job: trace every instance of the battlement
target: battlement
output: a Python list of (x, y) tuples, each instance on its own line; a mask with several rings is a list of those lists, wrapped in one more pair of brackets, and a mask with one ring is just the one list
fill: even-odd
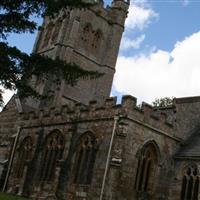
[(156, 109), (150, 105), (146, 103), (142, 103), (141, 107), (137, 107), (137, 99), (132, 96), (123, 96), (121, 104), (117, 104), (117, 97), (111, 97), (106, 99), (104, 103), (100, 107), (97, 101), (90, 101), (88, 107), (80, 103), (77, 103), (70, 107), (66, 105), (59, 107), (52, 107), (48, 109), (40, 110), (35, 112), (23, 113), (20, 117), (22, 122), (29, 121), (28, 125), (44, 124), (48, 124), (49, 122), (60, 123), (65, 123), (75, 121), (84, 121), (102, 120), (112, 118), (117, 115), (121, 116), (137, 123), (144, 124), (165, 131), (169, 131), (173, 130), (174, 121), (168, 119), (168, 115), (160, 110)]
[(128, 9), (130, 4), (130, 0), (113, 0), (112, 3), (112, 8), (117, 8), (122, 10), (126, 12)]
[[(125, 109), (127, 113), (128, 117), (130, 117), (130, 118), (152, 126), (161, 130), (172, 130), (175, 122), (169, 118), (169, 116), (165, 113), (149, 104), (144, 102), (142, 102), (141, 106), (137, 106), (137, 100), (135, 97), (131, 96), (123, 96), (121, 105), (123, 109)], [(173, 108), (168, 108), (171, 109)]]
[(113, 0), (111, 6), (104, 7), (103, 5), (103, 1), (102, 3), (99, 3), (89, 8), (92, 11), (98, 16), (105, 20), (110, 24), (117, 24), (121, 26), (124, 26), (124, 22), (127, 16), (129, 6), (130, 2), (127, 0)]

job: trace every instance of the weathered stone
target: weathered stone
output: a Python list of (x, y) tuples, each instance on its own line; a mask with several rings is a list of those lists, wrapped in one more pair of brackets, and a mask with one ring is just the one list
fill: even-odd
[(102, 2), (87, 10), (66, 10), (61, 12), (57, 18), (51, 20), (46, 18), (37, 39), (34, 52), (54, 58), (58, 57), (69, 62), (75, 63), (86, 69), (103, 72), (104, 76), (99, 79), (91, 80), (80, 80), (77, 86), (71, 87), (57, 77), (51, 77), (47, 80), (42, 77), (35, 77), (31, 80), (35, 88), (42, 94), (46, 94), (54, 98), (43, 101), (34, 100), (30, 98), (16, 101), (14, 96), (0, 114), (0, 185), (2, 189), (8, 174), (6, 191), (40, 200), (99, 200), (101, 193), (104, 200), (179, 200), (181, 195), (186, 195), (181, 190), (183, 177), (192, 178), (195, 184), (185, 191), (193, 193), (193, 199), (197, 200), (198, 193), (197, 182), (199, 174), (200, 158), (200, 136), (199, 132), (200, 110), (200, 97), (180, 98), (175, 100), (173, 106), (165, 108), (155, 108), (145, 103), (138, 109), (136, 97), (124, 96), (121, 104), (117, 104), (116, 98), (108, 98), (110, 91), (120, 42), (129, 5), (129, 0), (113, 0), (112, 7), (103, 8)]

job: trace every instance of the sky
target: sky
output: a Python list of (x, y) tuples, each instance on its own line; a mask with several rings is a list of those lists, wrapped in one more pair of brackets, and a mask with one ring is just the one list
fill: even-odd
[[(144, 101), (150, 103), (157, 98), (168, 97), (200, 96), (200, 9), (200, 0), (131, 0), (128, 17), (126, 21), (125, 28), (116, 65), (116, 70), (111, 95), (121, 97), (121, 95), (128, 94), (136, 97), (139, 102)], [(10, 45), (16, 46), (24, 52), (31, 53), (36, 35), (37, 34), (23, 34), (19, 35), (13, 34), (8, 38)], [(4, 95), (6, 103), (11, 96), (11, 92), (6, 91)], [(106, 4), (110, 4), (110, 0), (106, 0)], [(41, 23), (42, 19), (38, 19), (38, 22)]]

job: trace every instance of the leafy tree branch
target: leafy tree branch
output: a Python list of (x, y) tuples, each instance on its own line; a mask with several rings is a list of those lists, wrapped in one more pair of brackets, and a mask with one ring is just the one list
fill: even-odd
[(152, 102), (152, 105), (155, 107), (165, 107), (172, 106), (173, 105), (173, 101), (174, 97), (168, 98), (170, 97), (165, 97), (163, 98), (156, 98), (155, 101)]

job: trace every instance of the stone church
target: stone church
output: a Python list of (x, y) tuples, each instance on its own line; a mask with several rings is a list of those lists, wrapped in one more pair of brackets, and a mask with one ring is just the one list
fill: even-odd
[(120, 43), (130, 2), (126, 0), (113, 0), (112, 5), (105, 8), (102, 1), (90, 8), (83, 10), (76, 9), (62, 10), (58, 16), (54, 19), (45, 18), (43, 25), (38, 34), (33, 52), (48, 56), (54, 59), (57, 57), (68, 62), (77, 64), (83, 68), (104, 73), (103, 77), (93, 80), (80, 80), (74, 87), (70, 86), (61, 78), (52, 76), (47, 78), (38, 76), (29, 81), (40, 94), (46, 94), (49, 98), (45, 100), (36, 100), (31, 98), (23, 99), (13, 96), (0, 114), (0, 186), (2, 191), (28, 197), (39, 200), (196, 200), (200, 199), (199, 190), (200, 158), (200, 97), (175, 98), (172, 106), (156, 108), (144, 103), (138, 108), (136, 98), (131, 96), (124, 96), (120, 104), (118, 104), (115, 97), (109, 97)]

